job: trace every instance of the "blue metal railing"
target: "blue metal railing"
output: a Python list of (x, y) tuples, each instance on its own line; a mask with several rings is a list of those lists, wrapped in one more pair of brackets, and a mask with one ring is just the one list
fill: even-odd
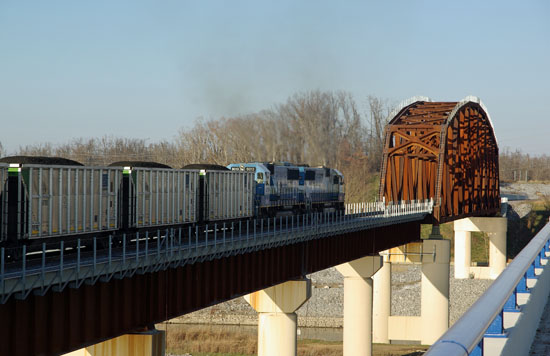
[(550, 251), (550, 224), (547, 224), (515, 258), (488, 289), (460, 319), (427, 351), (426, 356), (449, 356), (482, 355), (491, 354), (484, 350), (484, 339), (491, 338), (507, 338), (511, 329), (505, 329), (504, 324), (504, 312), (522, 312), (524, 308), (518, 305), (518, 294), (532, 292), (527, 286), (527, 279), (537, 279), (536, 269), (542, 269), (547, 257), (546, 253)]

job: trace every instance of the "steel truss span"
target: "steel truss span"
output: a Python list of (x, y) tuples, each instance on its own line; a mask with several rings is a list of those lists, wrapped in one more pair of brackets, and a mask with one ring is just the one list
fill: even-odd
[(459, 102), (434, 102), (427, 98), (422, 98), (406, 101), (391, 119), (386, 128), (384, 150), (381, 173), (380, 198), (389, 201), (434, 199), (434, 209), (430, 223), (442, 223), (470, 216), (491, 216), (500, 212), (498, 145), (490, 118), (483, 103), (477, 97), (468, 97)]

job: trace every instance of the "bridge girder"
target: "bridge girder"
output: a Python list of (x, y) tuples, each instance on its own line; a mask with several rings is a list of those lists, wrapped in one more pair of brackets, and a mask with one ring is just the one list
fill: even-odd
[(474, 97), (468, 97), (460, 102), (434, 102), (427, 98), (410, 101), (399, 109), (386, 127), (384, 153), (382, 165), (379, 196), (388, 202), (393, 201), (434, 199), (434, 211), (430, 222), (437, 224), (470, 216), (490, 216), (500, 212), (498, 145), (489, 115), (480, 100)]
[(369, 255), (416, 240), (420, 238), (420, 221), (412, 221), (315, 239), (211, 260), (144, 274), (135, 274), (127, 278), (111, 280), (90, 285), (84, 284), (78, 288), (67, 288), (57, 292), (50, 288), (44, 296), (32, 294), (24, 300), (10, 298), (6, 304), (0, 304), (0, 355), (57, 355), (75, 350), (135, 331), (142, 331), (153, 324), (290, 280), (333, 266)]

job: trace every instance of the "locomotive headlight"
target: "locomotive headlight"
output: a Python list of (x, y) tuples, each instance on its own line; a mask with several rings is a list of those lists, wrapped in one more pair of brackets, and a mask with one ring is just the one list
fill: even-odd
[(129, 167), (123, 167), (123, 174), (128, 175), (126, 174), (131, 174), (132, 170), (131, 167), (127, 166)]

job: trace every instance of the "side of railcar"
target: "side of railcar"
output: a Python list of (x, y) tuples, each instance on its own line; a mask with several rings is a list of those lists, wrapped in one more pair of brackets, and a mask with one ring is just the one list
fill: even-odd
[(199, 171), (193, 170), (162, 168), (134, 167), (124, 167), (124, 176), (130, 186), (122, 189), (129, 189), (127, 204), (130, 206), (122, 210), (122, 214), (128, 215), (122, 218), (128, 221), (128, 228), (156, 227), (171, 225), (178, 225), (197, 222), (197, 194), (199, 182)]
[[(21, 175), (27, 202), (27, 227), (24, 233), (19, 234), (18, 238), (38, 238), (54, 236), (114, 231), (119, 228), (118, 219), (118, 192), (122, 171), (115, 167), (54, 166), (36, 165), (21, 165)], [(19, 211), (26, 211), (23, 206)]]
[(203, 210), (202, 215), (205, 222), (216, 221), (245, 219), (254, 216), (255, 175), (253, 171), (217, 170), (201, 170), (202, 182), (202, 197), (203, 201), (202, 206)]
[(69, 235), (114, 231), (118, 229), (117, 199), (118, 189), (122, 171), (115, 167), (90, 167), (63, 165), (12, 163), (9, 168), (7, 185), (8, 189), (7, 216), (3, 221), (4, 228), (6, 233), (5, 239), (14, 242), (22, 240), (30, 240)]

